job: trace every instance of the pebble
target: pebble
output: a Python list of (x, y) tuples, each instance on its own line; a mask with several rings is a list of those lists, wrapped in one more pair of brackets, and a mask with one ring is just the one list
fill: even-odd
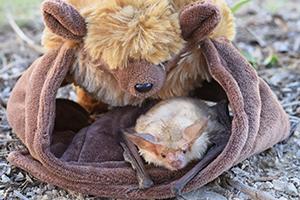
[(39, 188), (35, 191), (36, 193), (37, 194), (42, 194), (42, 190)]
[[(227, 198), (215, 192), (207, 190), (205, 187), (196, 191), (183, 195), (184, 199), (193, 200), (227, 200)], [(175, 200), (180, 200), (183, 198), (178, 198)]]
[(272, 181), (275, 190), (284, 191), (285, 189), (286, 183), (283, 182), (278, 180), (273, 180), (273, 183)]
[(40, 199), (43, 200), (50, 200), (51, 199), (50, 196), (46, 195), (45, 195)]
[(265, 182), (260, 185), (260, 188), (263, 189), (269, 189), (273, 188), (273, 184), (272, 183), (268, 181), (269, 182)]
[(9, 177), (7, 177), (4, 173), (1, 177), (1, 182), (4, 183), (9, 183), (11, 181)]
[(277, 180), (274, 180), (273, 183), (274, 189), (278, 190), (279, 191), (285, 192), (287, 194), (294, 196), (298, 195), (298, 193), (297, 189), (293, 183), (290, 183)]
[(284, 197), (281, 197), (277, 200), (288, 200), (288, 199)]
[(32, 197), (36, 196), (36, 193), (32, 191), (31, 192), (27, 192), (26, 195), (28, 197)]
[(19, 182), (24, 180), (26, 178), (24, 176), (20, 171), (15, 178), (15, 181)]
[(186, 195), (185, 197), (186, 199), (193, 200), (227, 200), (227, 198), (217, 193), (213, 192), (205, 192), (200, 194)]
[(298, 191), (294, 184), (292, 183), (288, 183), (286, 186), (286, 191), (285, 192), (290, 195), (294, 196), (298, 196)]
[(300, 187), (300, 179), (295, 177), (296, 178), (291, 178), (291, 182), (295, 184), (294, 185), (297, 187)]
[(300, 157), (300, 150), (298, 150), (296, 154), (296, 158)]

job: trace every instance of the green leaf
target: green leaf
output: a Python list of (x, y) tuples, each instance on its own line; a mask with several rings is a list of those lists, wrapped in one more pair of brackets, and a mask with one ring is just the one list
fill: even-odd
[(254, 68), (257, 70), (258, 68), (258, 62), (256, 58), (248, 52), (246, 51), (242, 51), (242, 54), (253, 67)]
[(240, 10), (242, 6), (250, 2), (252, 0), (240, 0), (240, 1), (233, 5), (231, 9), (234, 14), (239, 10)]
[(266, 67), (267, 68), (271, 68), (275, 67), (279, 65), (279, 59), (277, 55), (273, 54), (270, 55), (265, 59), (264, 64)]

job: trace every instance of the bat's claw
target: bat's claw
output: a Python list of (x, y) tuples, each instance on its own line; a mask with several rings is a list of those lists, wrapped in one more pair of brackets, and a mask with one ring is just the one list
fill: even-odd
[(139, 187), (141, 189), (146, 189), (151, 188), (154, 184), (154, 182), (150, 179), (145, 179), (141, 181), (140, 180)]
[(178, 197), (182, 196), (183, 192), (182, 194), (183, 188), (186, 186), (181, 183), (177, 182), (177, 184), (176, 182), (172, 190), (176, 196), (180, 196)]

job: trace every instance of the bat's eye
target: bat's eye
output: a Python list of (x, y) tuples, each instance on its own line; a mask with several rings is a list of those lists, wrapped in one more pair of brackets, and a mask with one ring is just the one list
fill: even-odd
[(161, 156), (162, 158), (166, 158), (166, 155), (162, 153), (161, 152)]
[(187, 151), (185, 150), (182, 151), (185, 155)]

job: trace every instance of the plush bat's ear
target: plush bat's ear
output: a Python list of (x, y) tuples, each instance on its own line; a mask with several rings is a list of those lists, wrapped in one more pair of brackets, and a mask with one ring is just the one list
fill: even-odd
[(153, 152), (157, 152), (157, 148), (161, 147), (160, 146), (160, 144), (157, 144), (156, 140), (155, 142), (155, 137), (149, 134), (135, 133), (133, 134), (125, 133), (125, 136), (138, 147), (141, 149), (147, 150)]
[(214, 5), (210, 3), (205, 1), (200, 1), (202, 2), (193, 3), (183, 8), (183, 9), (180, 14), (180, 24), (182, 33), (182, 37), (186, 40), (188, 40), (192, 39), (197, 41), (198, 42), (202, 40), (207, 36), (216, 28), (220, 21), (221, 20), (220, 13), (219, 9)]
[(76, 40), (74, 41), (80, 40), (86, 35), (87, 31), (85, 21), (84, 19), (75, 8), (61, 0), (46, 0), (43, 4), (42, 6), (42, 10), (46, 26), (54, 33), (66, 39), (71, 40)]
[(207, 128), (208, 120), (207, 118), (203, 118), (203, 119), (197, 121), (193, 124), (185, 129), (184, 132), (183, 137), (186, 141), (191, 142), (192, 142), (199, 138), (203, 133), (206, 129)]

